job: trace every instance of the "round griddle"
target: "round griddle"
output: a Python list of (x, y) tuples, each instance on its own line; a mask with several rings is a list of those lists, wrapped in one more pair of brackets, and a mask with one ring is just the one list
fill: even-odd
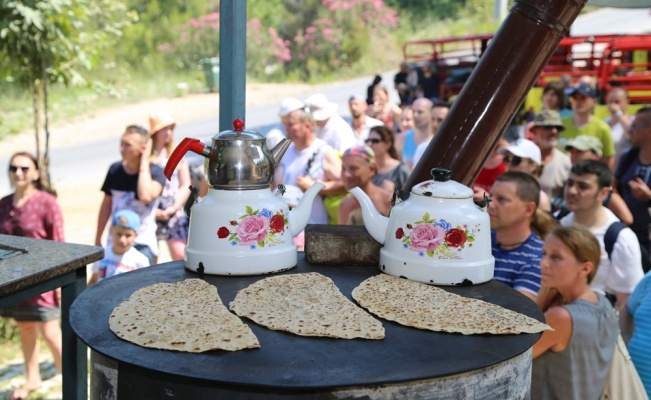
[[(387, 332), (384, 340), (342, 339), (298, 336), (287, 332), (270, 330), (244, 318), (260, 342), (261, 348), (231, 352), (225, 351), (211, 351), (203, 353), (191, 353), (144, 348), (118, 338), (109, 328), (109, 317), (113, 309), (139, 288), (162, 282), (176, 282), (186, 279), (199, 277), (218, 287), (219, 294), (226, 307), (233, 300), (238, 291), (266, 276), (201, 276), (185, 269), (183, 262), (172, 262), (138, 270), (103, 280), (83, 292), (71, 306), (70, 321), (75, 332), (91, 349), (111, 359), (147, 370), (175, 375), (187, 379), (198, 379), (229, 387), (240, 386), (285, 390), (310, 390), (393, 383), (448, 376), (487, 367), (509, 359), (529, 349), (539, 338), (541, 334), (499, 335), (466, 335), (434, 332), (406, 327), (380, 318)], [(498, 282), (492, 281), (481, 285), (462, 287), (442, 287), (453, 293), (494, 303), (543, 321), (544, 317), (534, 302), (518, 292)], [(352, 300), (351, 291), (367, 278), (380, 273), (376, 267), (344, 266), (317, 266), (308, 264), (300, 252), (297, 267), (283, 274), (317, 272), (330, 277), (345, 296)]]

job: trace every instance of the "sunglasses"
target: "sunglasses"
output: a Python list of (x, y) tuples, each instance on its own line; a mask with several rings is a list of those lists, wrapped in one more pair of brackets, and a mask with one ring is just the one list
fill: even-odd
[(518, 156), (508, 155), (503, 158), (503, 161), (512, 165), (513, 166), (518, 166), (525, 158), (520, 157)]
[(19, 169), (24, 173), (28, 172), (30, 168), (29, 166), (20, 166), (10, 165), (9, 170), (10, 172), (15, 173), (19, 170), (17, 169)]
[(368, 138), (370, 139), (366, 139), (365, 142), (367, 144), (378, 144), (382, 142), (382, 140), (381, 139), (373, 138)]
[(148, 130), (145, 128), (139, 125), (129, 125), (128, 127), (127, 125), (126, 131), (130, 131), (134, 130), (140, 133), (148, 133)]
[(588, 97), (580, 95), (575, 95), (570, 97), (570, 102), (585, 102), (588, 98)]

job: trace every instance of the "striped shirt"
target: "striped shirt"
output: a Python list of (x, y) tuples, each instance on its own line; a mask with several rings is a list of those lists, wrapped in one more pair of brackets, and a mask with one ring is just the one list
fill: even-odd
[(526, 291), (537, 296), (541, 286), (541, 270), (540, 265), (542, 254), (543, 241), (539, 236), (532, 232), (525, 242), (513, 249), (505, 250), (498, 246), (495, 237), (495, 232), (491, 231), (492, 254), (495, 259), (495, 264), (494, 279), (507, 285), (517, 290)]
[(628, 349), (633, 362), (647, 392), (651, 394), (651, 346), (649, 345), (651, 342), (651, 272), (648, 272), (637, 286), (628, 301), (628, 309), (634, 318), (635, 329), (632, 337), (628, 345)]

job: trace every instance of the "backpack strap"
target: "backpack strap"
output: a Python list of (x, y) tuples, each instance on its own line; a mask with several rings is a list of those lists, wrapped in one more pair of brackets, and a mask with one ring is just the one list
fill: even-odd
[(626, 172), (633, 163), (639, 154), (639, 148), (633, 147), (623, 154), (615, 170), (614, 176), (616, 185), (615, 189), (621, 194), (621, 179)]
[(628, 226), (620, 221), (615, 221), (608, 227), (606, 232), (604, 236), (604, 243), (605, 249), (608, 255), (609, 261), (611, 258), (611, 254), (613, 250), (614, 245), (621, 230)]

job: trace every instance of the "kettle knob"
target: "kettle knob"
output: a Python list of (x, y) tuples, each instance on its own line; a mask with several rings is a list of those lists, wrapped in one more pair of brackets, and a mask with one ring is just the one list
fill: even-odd
[(431, 172), (432, 178), (433, 176), (434, 181), (443, 182), (449, 181), (451, 179), (451, 175), (452, 173), (450, 169), (437, 167), (432, 169)]
[(235, 118), (237, 119), (234, 119), (232, 124), (233, 126), (233, 130), (237, 132), (239, 132), (243, 131), (244, 127), (245, 124), (243, 120), (239, 118)]

